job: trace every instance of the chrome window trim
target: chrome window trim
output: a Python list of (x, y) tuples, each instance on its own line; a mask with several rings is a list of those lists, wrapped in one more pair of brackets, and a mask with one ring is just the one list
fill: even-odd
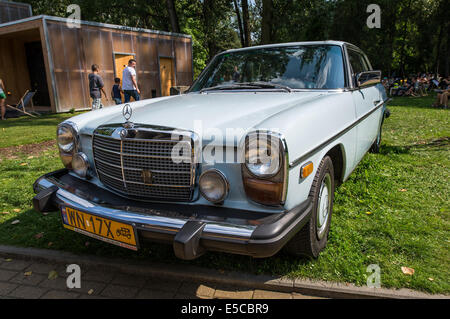
[(349, 90), (352, 91), (359, 90), (360, 88), (356, 86), (356, 83), (355, 78), (356, 74), (353, 74), (353, 71), (350, 62), (348, 52), (348, 50), (352, 50), (361, 55), (367, 64), (369, 68), (369, 71), (374, 71), (371, 63), (367, 56), (361, 49), (354, 45), (349, 43), (345, 43), (343, 46), (345, 55), (345, 59), (347, 66), (348, 77), (350, 81), (349, 84)]

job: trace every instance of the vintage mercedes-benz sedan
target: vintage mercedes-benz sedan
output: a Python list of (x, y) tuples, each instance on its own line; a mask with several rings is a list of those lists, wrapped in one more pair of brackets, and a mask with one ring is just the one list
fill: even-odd
[(335, 187), (347, 179), (368, 150), (379, 152), (383, 120), (386, 116), (387, 94), (380, 83), (381, 71), (374, 71), (366, 55), (355, 46), (344, 42), (325, 41), (270, 45), (225, 51), (215, 57), (185, 94), (146, 100), (84, 113), (63, 122), (57, 127), (57, 142), (64, 169), (46, 174), (35, 182), (33, 205), (37, 211), (59, 211), (64, 228), (136, 251), (146, 240), (172, 244), (176, 257), (189, 260), (196, 258), (208, 250), (262, 257), (271, 257), (283, 248), (294, 254), (316, 257), (326, 245), (331, 223)]

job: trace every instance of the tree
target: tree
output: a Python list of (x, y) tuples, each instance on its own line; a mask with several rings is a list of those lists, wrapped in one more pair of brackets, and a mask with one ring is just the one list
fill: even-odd
[(245, 42), (244, 33), (241, 16), (240, 9), (237, 0), (233, 0), (235, 10), (236, 14), (239, 33), (241, 44), (242, 47), (245, 47)]
[(272, 35), (273, 7), (273, 0), (263, 0), (262, 3), (262, 12), (261, 33), (261, 43), (264, 44), (268, 44), (272, 42)]
[(251, 45), (251, 40), (249, 24), (250, 24), (249, 19), (250, 21), (249, 14), (249, 10), (248, 1), (246, 0), (241, 0), (242, 2), (243, 21), (244, 39), (244, 46), (247, 47)]
[(368, 15), (366, 8), (374, 0), (179, 0), (20, 0), (32, 4), (34, 15), (43, 14), (67, 17), (66, 7), (70, 4), (78, 4), (81, 8), (82, 19), (86, 20), (159, 30), (186, 33), (193, 37), (194, 65), (195, 74), (199, 73), (209, 60), (218, 52), (232, 48), (250, 46), (253, 42), (262, 44), (330, 39), (350, 42), (360, 47), (369, 57), (374, 68), (382, 70), (384, 74), (408, 75), (419, 72), (436, 72), (447, 76), (450, 71), (450, 45), (449, 41), (450, 23), (448, 16), (449, 0), (377, 0), (377, 4), (381, 7), (381, 29), (371, 29), (367, 27), (366, 22)]
[(174, 0), (166, 0), (168, 14), (170, 18), (172, 32), (179, 33), (180, 33), (180, 28), (178, 19), (174, 2)]

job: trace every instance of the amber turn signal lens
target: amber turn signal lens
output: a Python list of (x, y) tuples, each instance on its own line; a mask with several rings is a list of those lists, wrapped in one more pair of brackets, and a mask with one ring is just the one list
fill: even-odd
[(247, 196), (253, 200), (259, 203), (267, 205), (279, 205), (282, 197), (283, 187), (283, 183), (278, 183), (269, 181), (250, 178), (246, 178), (244, 181), (244, 185)]
[(301, 167), (300, 172), (300, 177), (303, 179), (309, 176), (313, 171), (313, 164), (314, 163), (310, 162)]

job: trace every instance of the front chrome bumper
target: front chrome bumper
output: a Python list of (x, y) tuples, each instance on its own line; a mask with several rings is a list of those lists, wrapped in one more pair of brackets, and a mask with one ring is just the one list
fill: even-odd
[(70, 174), (64, 169), (44, 175), (37, 180), (34, 185), (34, 190), (37, 194), (33, 199), (33, 204), (36, 210), (41, 211), (57, 210), (61, 207), (68, 206), (102, 217), (111, 219), (132, 225), (136, 229), (140, 243), (146, 240), (172, 243), (177, 257), (188, 260), (196, 258), (208, 250), (226, 252), (251, 256), (261, 258), (273, 256), (308, 222), (311, 211), (311, 204), (309, 200), (292, 210), (281, 213), (271, 214), (209, 206), (139, 202), (122, 197), (89, 182), (78, 178)]

